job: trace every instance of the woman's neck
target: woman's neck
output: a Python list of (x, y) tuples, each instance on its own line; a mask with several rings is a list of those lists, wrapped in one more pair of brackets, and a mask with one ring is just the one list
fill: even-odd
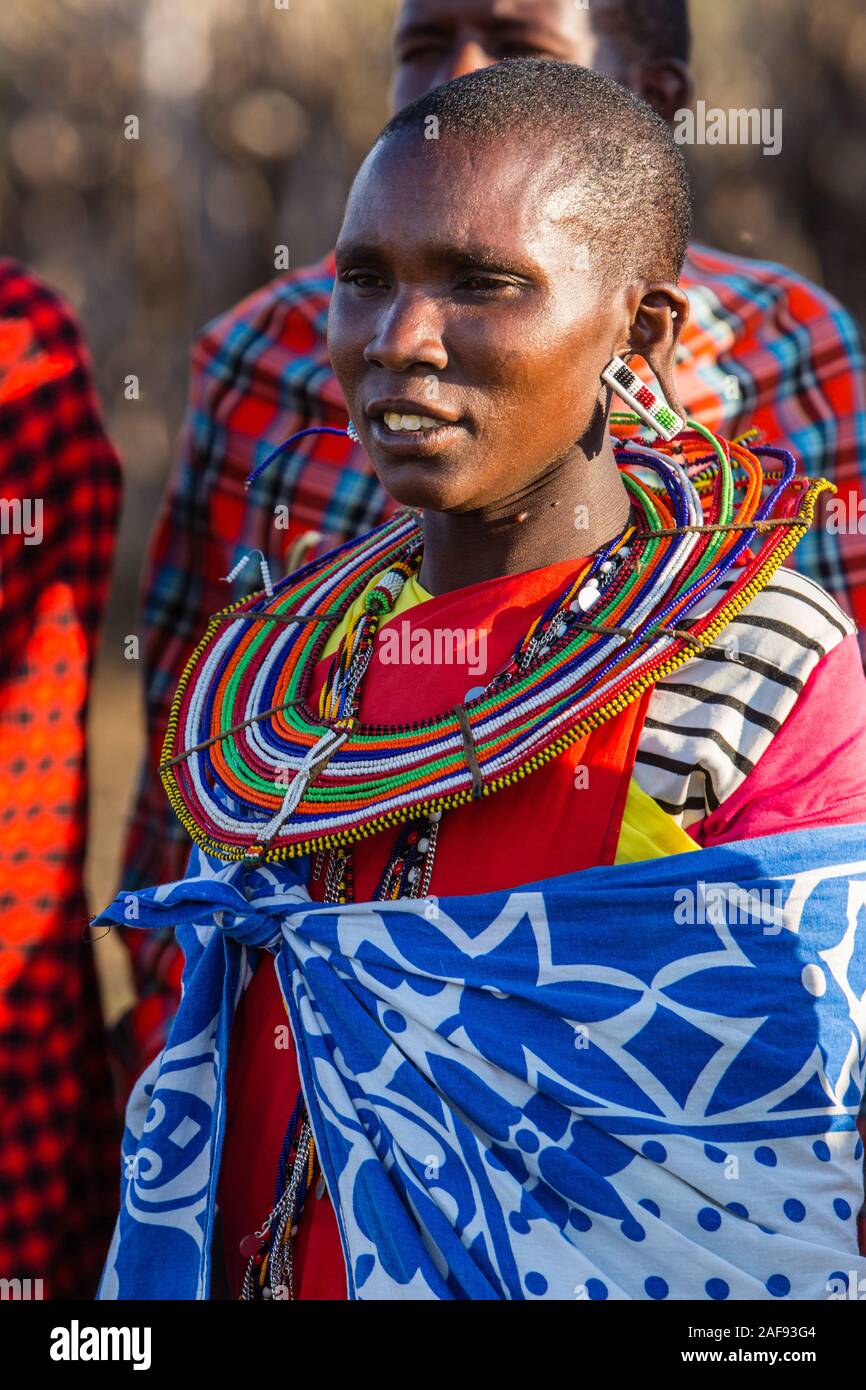
[(595, 551), (622, 532), (629, 516), (629, 499), (609, 443), (591, 461), (569, 455), (530, 487), (489, 506), (466, 513), (423, 512), (424, 552), (418, 582), (434, 596), (484, 580), (529, 571), (569, 559), (579, 559)]

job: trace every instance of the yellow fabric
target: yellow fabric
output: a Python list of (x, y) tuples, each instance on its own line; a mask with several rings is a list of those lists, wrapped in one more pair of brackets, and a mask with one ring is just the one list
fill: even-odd
[[(615, 864), (636, 862), (696, 850), (700, 848), (653, 799), (631, 778), (615, 858)], [(380, 626), (385, 626), (407, 611), (432, 597), (413, 574), (405, 583), (389, 616)], [(329, 656), (336, 650), (348, 626), (360, 617), (366, 593), (374, 586), (380, 576), (376, 576), (367, 586), (332, 633), (322, 655)]]
[[(411, 575), (403, 586), (393, 608), (387, 618), (379, 626), (384, 627), (408, 610), (433, 597), (428, 591), (421, 586), (415, 575)], [(378, 575), (372, 579), (352, 605), (330, 636), (320, 659), (331, 655), (337, 648), (347, 628), (361, 617), (366, 596), (382, 576)]]
[(629, 786), (614, 863), (619, 864), (635, 862), (699, 849), (698, 845), (676, 823), (632, 778)]

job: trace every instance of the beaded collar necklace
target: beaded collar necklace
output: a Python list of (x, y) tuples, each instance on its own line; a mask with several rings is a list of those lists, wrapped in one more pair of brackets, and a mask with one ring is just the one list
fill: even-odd
[[(617, 462), (631, 502), (632, 520), (624, 532), (577, 566), (563, 590), (523, 635), (507, 665), (477, 694), (434, 718), (398, 726), (362, 724), (358, 717), (361, 687), (382, 621), (391, 612), (405, 582), (421, 565), (423, 538), (418, 515), (407, 511), (308, 565), (267, 592), (254, 594), (216, 614), (183, 673), (170, 715), (160, 771), (172, 805), (194, 841), (218, 858), (256, 863), (344, 847), (391, 825), (420, 820), (434, 826), (444, 809), (497, 792), (538, 768), (708, 645), (769, 580), (811, 523), (816, 498), (830, 483), (796, 477), (793, 456), (782, 450), (724, 441), (690, 420), (688, 430), (666, 445), (615, 441)], [(311, 677), (331, 631), (376, 576), (359, 619), (348, 628), (329, 668), (317, 709), (307, 700)], [(686, 624), (689, 613), (739, 560), (737, 579), (701, 616)]]

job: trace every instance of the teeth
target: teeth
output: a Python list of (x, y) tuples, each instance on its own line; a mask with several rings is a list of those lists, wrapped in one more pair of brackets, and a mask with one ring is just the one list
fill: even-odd
[(384, 421), (388, 429), (394, 432), (417, 432), (421, 430), (438, 428), (444, 422), (420, 415), (404, 415), (394, 412), (385, 412)]

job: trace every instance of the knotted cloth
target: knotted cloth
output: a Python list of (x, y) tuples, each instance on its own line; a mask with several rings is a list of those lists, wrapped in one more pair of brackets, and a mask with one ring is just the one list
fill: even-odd
[(820, 1299), (841, 1297), (866, 1268), (857, 1252), (856, 1215), (863, 1198), (862, 1149), (855, 1123), (863, 1091), (866, 1020), (866, 826), (792, 832), (640, 863), (592, 869), (489, 894), (340, 906), (312, 903), (306, 890), (308, 860), (262, 865), (224, 864), (196, 849), (184, 881), (118, 898), (96, 921), (151, 928), (175, 926), (186, 956), (183, 998), (167, 1046), (141, 1078), (129, 1102), (123, 1152), (121, 1209), (99, 1296), (103, 1299), (207, 1299), (218, 1174), (225, 1119), (225, 1074), (232, 1015), (253, 964), (278, 970), (321, 1164), (338, 1217), (350, 1299)]

